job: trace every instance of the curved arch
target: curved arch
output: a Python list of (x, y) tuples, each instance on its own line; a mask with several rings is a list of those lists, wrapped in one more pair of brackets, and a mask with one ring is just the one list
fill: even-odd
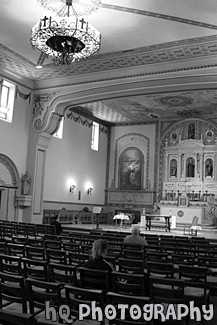
[(9, 175), (10, 181), (10, 183), (8, 179), (0, 179), (0, 186), (8, 187), (13, 188), (18, 188), (19, 186), (19, 174), (16, 166), (12, 160), (10, 158), (3, 154), (0, 154), (0, 164), (2, 164), (7, 170)]
[[(50, 103), (43, 107), (43, 115), (38, 115), (33, 122), (33, 127), (36, 132), (40, 132), (42, 131), (51, 134), (55, 133), (58, 128), (58, 126), (67, 109), (74, 105), (77, 105), (91, 102), (131, 96), (157, 93), (181, 91), (216, 88), (216, 79), (214, 82), (210, 79), (210, 75), (208, 81), (206, 75), (202, 76), (192, 76), (189, 82), (189, 76), (182, 76), (171, 78), (148, 78), (145, 80), (135, 80), (135, 78), (126, 81), (120, 80), (112, 80), (113, 84), (108, 84), (102, 85), (102, 83), (96, 83), (94, 87), (92, 86), (91, 81), (84, 82), (83, 84), (79, 85), (80, 89), (72, 87), (67, 93), (55, 95), (51, 100)], [(106, 79), (104, 82), (107, 83)]]

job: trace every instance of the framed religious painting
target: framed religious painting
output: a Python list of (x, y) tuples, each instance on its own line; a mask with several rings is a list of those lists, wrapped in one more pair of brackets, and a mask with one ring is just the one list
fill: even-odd
[(135, 148), (128, 148), (120, 155), (119, 162), (119, 188), (122, 190), (141, 190), (142, 188), (142, 179), (144, 162), (144, 158), (142, 153), (139, 149)]

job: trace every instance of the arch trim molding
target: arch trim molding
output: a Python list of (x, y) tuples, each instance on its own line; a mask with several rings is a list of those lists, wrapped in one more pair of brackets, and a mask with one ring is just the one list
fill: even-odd
[(8, 171), (10, 175), (11, 181), (10, 183), (6, 182), (5, 180), (0, 178), (0, 185), (1, 187), (14, 188), (18, 188), (19, 186), (19, 174), (16, 166), (12, 160), (10, 158), (3, 154), (0, 154), (0, 164), (2, 164)]

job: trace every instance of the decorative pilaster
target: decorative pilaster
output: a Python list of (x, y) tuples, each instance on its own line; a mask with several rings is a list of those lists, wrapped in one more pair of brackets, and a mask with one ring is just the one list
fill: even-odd
[(182, 175), (182, 169), (181, 158), (181, 154), (178, 154), (178, 167), (177, 174), (177, 178), (180, 179)]
[(169, 156), (167, 153), (165, 156), (165, 181), (168, 181), (168, 170), (169, 166), (168, 168), (169, 161), (168, 163), (169, 157)]

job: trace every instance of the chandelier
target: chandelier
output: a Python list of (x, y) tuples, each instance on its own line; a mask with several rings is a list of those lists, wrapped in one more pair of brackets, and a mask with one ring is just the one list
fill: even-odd
[[(70, 64), (78, 61), (83, 58), (86, 58), (92, 55), (100, 49), (101, 36), (99, 31), (96, 30), (84, 17), (79, 15), (82, 12), (80, 7), (76, 8), (74, 4), (73, 0), (39, 0), (39, 3), (46, 9), (54, 11), (57, 15), (48, 17), (46, 16), (37, 23), (32, 29), (30, 41), (34, 48), (38, 49), (44, 53), (55, 62), (61, 64)], [(98, 1), (92, 0), (74, 0), (75, 4), (78, 3), (90, 2), (89, 6), (84, 7), (83, 14), (88, 14), (95, 10), (96, 10)], [(55, 2), (62, 2), (62, 7), (57, 9), (57, 6), (50, 6), (55, 4)]]
[(69, 1), (65, 0), (38, 0), (38, 2), (44, 9), (49, 10), (58, 15), (59, 16), (73, 16), (71, 15), (80, 16), (84, 16), (89, 15), (93, 12), (96, 11), (101, 4), (101, 0), (73, 0)]

